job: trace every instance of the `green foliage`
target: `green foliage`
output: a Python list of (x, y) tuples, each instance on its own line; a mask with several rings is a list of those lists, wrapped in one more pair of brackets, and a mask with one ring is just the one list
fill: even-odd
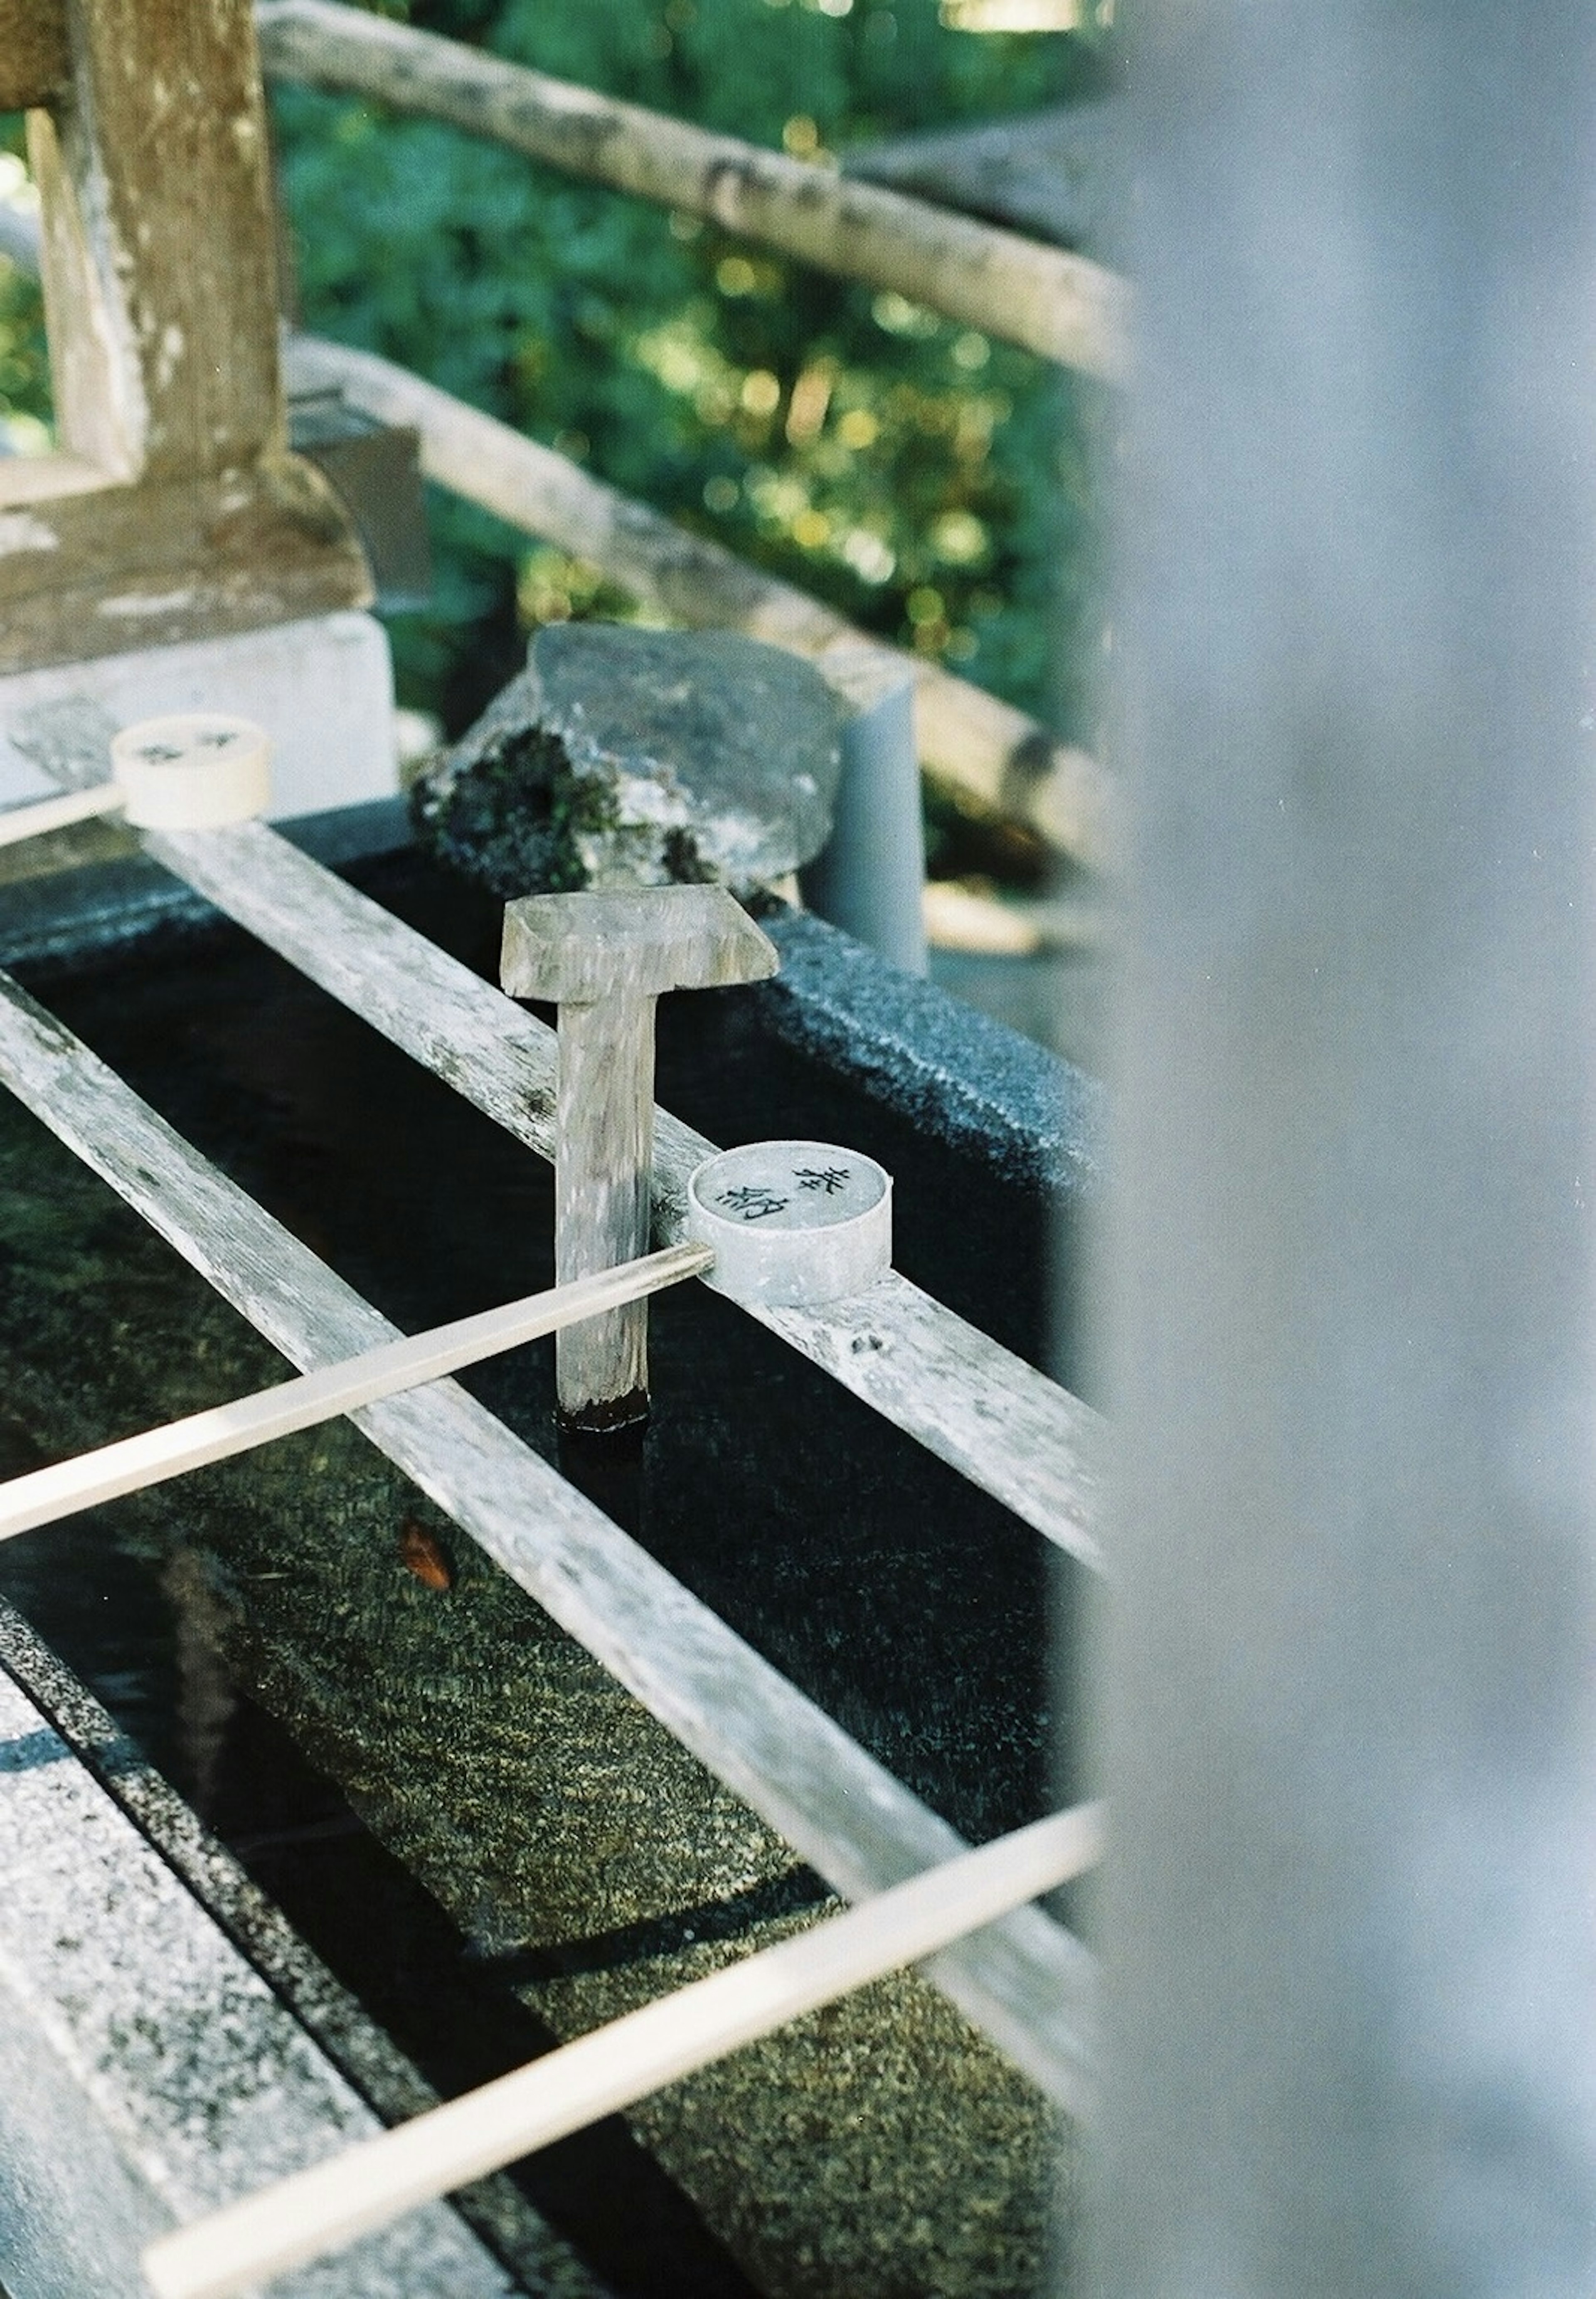
[[(34, 452), (47, 444), (51, 401), (43, 321), (42, 299), (37, 281), (0, 255), (0, 453)], [(12, 197), (25, 183), (21, 117), (0, 115), (0, 198)]]
[[(1099, 613), (1092, 434), (1105, 414), (1097, 389), (889, 294), (870, 294), (643, 203), (570, 180), (454, 130), (299, 87), (272, 92), (281, 177), (293, 228), (300, 315), (307, 327), (382, 353), (584, 462), (606, 479), (832, 604), (859, 624), (956, 668), (1078, 739), (1089, 739)], [(386, 0), (379, 12), (711, 128), (822, 161), (861, 144), (1027, 109), (1098, 84), (1103, 66), (1085, 40), (963, 35), (942, 29), (930, 0)], [(627, 616), (633, 604), (595, 569), (442, 494), (435, 500), (436, 596), (393, 630), (403, 697), (460, 728), (521, 661), (529, 626), (569, 615)], [(50, 407), (37, 286), (0, 258), (0, 444), (37, 445)], [(21, 121), (0, 122), (0, 169), (17, 166)]]
[[(279, 89), (273, 100), (305, 325), (384, 353), (589, 465), (597, 474), (830, 602), (858, 623), (949, 664), (1077, 735), (1086, 733), (1093, 624), (1095, 517), (1087, 451), (1095, 394), (1026, 355), (887, 295), (853, 288), (680, 216), (560, 176), (445, 129), (302, 89)], [(380, 12), (702, 125), (820, 160), (856, 145), (1035, 106), (1093, 81), (1100, 68), (1086, 43), (945, 32), (930, 1), (728, 0), (611, 0), (586, 7), (521, 0), (393, 0)], [(436, 600), (395, 630), (403, 693), (459, 726), (520, 660), (530, 621), (628, 609), (596, 572), (454, 504), (440, 512)]]

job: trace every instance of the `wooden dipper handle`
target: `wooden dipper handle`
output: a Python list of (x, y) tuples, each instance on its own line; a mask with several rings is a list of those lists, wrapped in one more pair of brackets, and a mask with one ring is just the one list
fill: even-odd
[[(779, 965), (775, 948), (725, 889), (713, 886), (661, 886), (525, 898), (506, 906), (500, 981), (510, 995), (552, 1000), (559, 1007), (560, 1058), (556, 1117), (556, 1271), (560, 1282), (595, 1273), (645, 1252), (649, 1239), (653, 1148), (654, 1004), (666, 990), (728, 985), (768, 977)], [(561, 1333), (557, 1343), (559, 1406), (568, 1423), (588, 1429), (612, 1429), (643, 1417), (647, 1410), (646, 1305), (638, 1302)]]

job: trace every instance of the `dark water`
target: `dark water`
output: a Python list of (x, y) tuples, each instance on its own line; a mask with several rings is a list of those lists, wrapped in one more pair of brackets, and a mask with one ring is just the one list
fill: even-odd
[[(502, 1815), (475, 1783), (511, 1762), (482, 1716), (513, 1681), (522, 1720), (577, 1668), (536, 1611), (347, 1427), (303, 1438), (0, 1548), (0, 1590), (21, 1607), (445, 2095), (485, 2079), (549, 2042), (528, 1965), (561, 1926), (531, 1923), (519, 1851), (493, 1849), (536, 1800), (574, 1796), (517, 1722), (515, 1790)], [(981, 1840), (1033, 1817), (1048, 1797), (1048, 1621), (1069, 1614), (1048, 1545), (705, 1288), (683, 1287), (656, 1300), (651, 1322), (655, 1410), (641, 1447), (569, 1454), (564, 1464), (656, 1556), (966, 1835)], [(53, 1009), (194, 1143), (403, 1328), (417, 1329), (553, 1282), (550, 1169), (248, 939), (222, 927), (33, 984)], [(281, 1362), (22, 1112), (1, 1109), (0, 1471), (5, 1473), (278, 1377)], [(1024, 1354), (1040, 1355), (1045, 1208), (766, 1036), (755, 998), (712, 992), (661, 1005), (659, 1098), (719, 1142), (786, 1134), (835, 1140), (877, 1157), (895, 1174), (899, 1266)], [(541, 2158), (523, 2174), (539, 2203), (619, 2292), (731, 2294), (756, 2288), (665, 2170), (617, 2122)], [(661, 1921), (692, 1941), (721, 1904), (778, 1922), (821, 1896), (814, 1878), (746, 1845), (727, 1871), (684, 1875), (677, 1899), (623, 1882), (578, 1925), (589, 1955), (645, 1965)], [(371, 890), (491, 975), (498, 914), (406, 863), (378, 872)], [(536, 1448), (555, 1452), (551, 1342), (469, 1374), (466, 1384)], [(436, 1541), (454, 1585), (440, 1596), (403, 1569), (400, 1543), (418, 1526)], [(625, 1721), (591, 1707), (592, 1805)], [(475, 1839), (467, 1854), (445, 1844), (453, 1797)], [(944, 2287), (1003, 2291), (1000, 2270)], [(568, 1939), (554, 1976), (578, 1969)]]

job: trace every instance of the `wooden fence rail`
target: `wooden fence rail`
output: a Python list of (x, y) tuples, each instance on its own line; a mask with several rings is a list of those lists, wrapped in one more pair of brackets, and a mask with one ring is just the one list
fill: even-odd
[(420, 434), (426, 476), (516, 527), (582, 558), (675, 624), (739, 630), (825, 664), (827, 652), (871, 649), (912, 670), (916, 680), (916, 733), (921, 760), (931, 776), (982, 807), (1027, 822), (1055, 851), (1092, 866), (1107, 863), (1112, 848), (1115, 784), (1110, 773), (1085, 751), (1060, 743), (1026, 714), (940, 667), (884, 645), (805, 593), (750, 567), (719, 544), (691, 533), (503, 422), (468, 405), (389, 361), (318, 338), (294, 335), (287, 344), (287, 379), (292, 394), (337, 387), (353, 406), (390, 424), (412, 426)]
[(1123, 279), (1094, 262), (890, 190), (667, 117), (329, 0), (260, 0), (255, 19), (267, 75), (359, 94), (397, 109), (442, 120), (571, 173), (700, 217), (835, 274), (882, 286), (1060, 363), (1118, 382), (1128, 366), (1129, 292)]

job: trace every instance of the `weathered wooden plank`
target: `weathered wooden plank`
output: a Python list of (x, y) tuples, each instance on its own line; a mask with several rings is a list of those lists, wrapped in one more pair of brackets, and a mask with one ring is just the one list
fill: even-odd
[[(220, 832), (146, 834), (147, 851), (544, 1157), (553, 1156), (557, 1069), (555, 1033), (436, 947), (257, 823)], [(1101, 1562), (1094, 1527), (1099, 1510), (1100, 1422), (1090, 1408), (895, 1273), (852, 1299), (806, 1311), (746, 1307), (761, 1322), (1063, 1548), (1092, 1564)], [(655, 1117), (655, 1237), (665, 1242), (679, 1235), (688, 1175), (717, 1147), (661, 1109)]]
[(71, 71), (65, 0), (0, 0), (0, 112), (21, 111), (49, 103), (65, 88)]
[(284, 445), (284, 415), (278, 354), (275, 239), (258, 58), (249, 0), (97, 0), (71, 12), (71, 82), (52, 111), (30, 116), (29, 147), (44, 216), (43, 270), (57, 427), (63, 445), (117, 476), (218, 473), (244, 467)]
[(1087, 1805), (1036, 1822), (649, 2004), (387, 2134), (353, 2142), (322, 2162), (287, 2177), (149, 2245), (142, 2259), (155, 2299), (229, 2299), (396, 2220), (473, 2179), (547, 2146), (936, 1949), (1002, 1913), (1080, 1875), (1101, 1856), (1101, 1813)]
[(273, 216), (258, 63), (248, 0), (100, 0), (71, 9), (0, 0), (0, 69), (46, 74), (50, 104), (29, 112), (29, 148), (41, 197), (40, 253), (60, 456), (7, 465), (0, 484), (0, 672), (256, 627), (370, 601), (370, 577), (341, 504), (317, 472), (287, 454), (278, 345)]
[(0, 1541), (224, 1459), (431, 1382), (583, 1320), (599, 1316), (702, 1272), (713, 1260), (710, 1249), (686, 1245), (606, 1268), (592, 1275), (372, 1349), (269, 1388), (68, 1457), (0, 1483)]
[[(556, 1274), (569, 1279), (644, 1251), (650, 1230), (655, 1000), (625, 996), (562, 1008), (560, 1013), (555, 1221)], [(577, 1425), (599, 1430), (640, 1421), (648, 1412), (647, 1308), (640, 1303), (584, 1328), (571, 1328), (557, 1342), (557, 1395), (561, 1414)]]
[[(672, 1732), (848, 1898), (863, 1898), (963, 1850), (960, 1838), (554, 1471), (451, 1381), (362, 1409), (355, 1423)], [(397, 1336), (389, 1323), (162, 1121), (112, 1072), (6, 976), (0, 975), (0, 1079), (298, 1367), (348, 1357)], [(1081, 1946), (1039, 1911), (1024, 1910), (937, 1959), (933, 1976), (1022, 2068), (1073, 2111), (1090, 2099), (1092, 1961)]]
[(881, 187), (616, 100), (452, 42), (328, 0), (262, 0), (257, 14), (264, 64), (275, 75), (357, 92), (397, 108), (446, 120), (569, 171), (693, 214), (836, 274), (881, 286), (1052, 360), (1118, 381), (1128, 367), (1129, 292), (1124, 281), (1097, 263)]
[[(82, 462), (54, 458), (37, 477), (22, 457), (0, 465), (0, 505), (5, 504), (13, 471), (27, 496), (0, 512), (0, 673), (247, 629), (370, 602), (370, 572), (332, 490), (309, 463), (285, 456), (230, 474), (98, 487)], [(52, 473), (61, 481), (61, 492), (36, 492)]]
[(1026, 820), (1060, 851), (1098, 866), (1111, 859), (1116, 792), (1112, 776), (1086, 752), (1059, 742), (1035, 720), (944, 668), (882, 644), (803, 592), (751, 567), (718, 544), (684, 529), (556, 453), (378, 355), (298, 335), (287, 339), (287, 370), (295, 389), (340, 388), (353, 405), (385, 422), (415, 427), (427, 477), (517, 527), (588, 560), (668, 619), (686, 626), (735, 629), (826, 664), (827, 651), (879, 653), (886, 668), (908, 671), (914, 678), (917, 745), (927, 771), (978, 804)]

